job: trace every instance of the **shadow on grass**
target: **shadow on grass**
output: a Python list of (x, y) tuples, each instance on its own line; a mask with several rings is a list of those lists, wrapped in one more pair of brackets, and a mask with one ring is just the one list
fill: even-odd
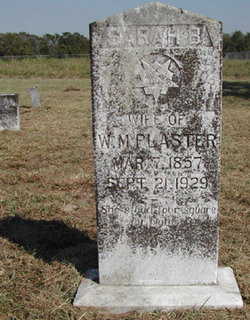
[(90, 269), (97, 269), (97, 246), (96, 242), (88, 237), (85, 233), (70, 227), (60, 221), (55, 220), (51, 221), (26, 219), (18, 216), (14, 217), (8, 217), (0, 220), (0, 236), (5, 238), (21, 246), (30, 253), (48, 263), (56, 260), (61, 262), (70, 263), (75, 266), (78, 271), (83, 275)]
[(223, 84), (223, 96), (233, 96), (248, 99), (250, 99), (250, 83), (246, 82), (236, 81), (238, 82), (224, 81)]

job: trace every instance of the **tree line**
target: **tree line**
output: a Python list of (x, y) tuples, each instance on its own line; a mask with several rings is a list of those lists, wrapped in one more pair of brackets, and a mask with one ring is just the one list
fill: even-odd
[[(42, 36), (35, 35), (23, 32), (18, 33), (0, 33), (0, 56), (10, 56), (33, 55), (46, 55), (58, 57), (68, 54), (89, 54), (89, 39), (79, 33), (75, 32), (76, 33), (65, 32), (61, 34), (46, 34)], [(227, 52), (231, 52), (250, 51), (250, 32), (246, 33), (242, 33), (241, 31), (236, 31), (231, 34), (224, 34), (223, 43), (224, 54)]]
[(223, 47), (224, 53), (229, 52), (233, 52), (250, 51), (250, 32), (246, 33), (244, 33), (240, 31), (235, 31), (234, 33), (230, 34), (224, 34), (223, 39)]
[(10, 56), (33, 55), (46, 55), (58, 57), (62, 56), (66, 54), (85, 54), (89, 53), (89, 39), (79, 33), (75, 33), (65, 32), (61, 34), (46, 34), (42, 36), (35, 35), (23, 32), (19, 33), (0, 33), (0, 56)]

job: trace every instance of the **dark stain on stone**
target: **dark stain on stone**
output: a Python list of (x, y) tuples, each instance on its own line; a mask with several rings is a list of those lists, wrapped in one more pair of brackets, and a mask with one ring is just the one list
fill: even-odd
[(98, 249), (100, 253), (105, 252), (112, 251), (113, 249), (120, 240), (122, 237), (124, 230), (124, 226), (122, 226), (116, 218), (115, 216), (111, 215), (110, 214), (107, 221), (105, 221), (99, 220), (98, 225)]
[(178, 255), (178, 254), (204, 258), (216, 258), (217, 246), (217, 242), (216, 240), (218, 236), (217, 231), (217, 222), (208, 218), (204, 220), (202, 220), (191, 218), (190, 219), (186, 218), (185, 220), (162, 227), (164, 228), (159, 228), (151, 226), (147, 226), (143, 225), (143, 220), (141, 226), (137, 226), (129, 225), (126, 230), (126, 234), (128, 238), (128, 243), (131, 248), (135, 250), (138, 247), (142, 247), (146, 250), (149, 249), (153, 251), (159, 247), (164, 250), (167, 250), (168, 254)]

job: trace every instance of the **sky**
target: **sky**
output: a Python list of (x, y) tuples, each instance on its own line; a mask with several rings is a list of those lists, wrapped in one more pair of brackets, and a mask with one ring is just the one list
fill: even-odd
[[(139, 0), (0, 0), (0, 33), (11, 32), (25, 32), (33, 34), (41, 35), (49, 33), (78, 32), (87, 36), (89, 31), (88, 24), (97, 20), (103, 20), (107, 17), (117, 13), (120, 13), (129, 8), (134, 8), (151, 1)], [(237, 30), (244, 32), (250, 32), (250, 0), (160, 0), (160, 2), (197, 13), (222, 21), (224, 25), (224, 33), (231, 33)]]

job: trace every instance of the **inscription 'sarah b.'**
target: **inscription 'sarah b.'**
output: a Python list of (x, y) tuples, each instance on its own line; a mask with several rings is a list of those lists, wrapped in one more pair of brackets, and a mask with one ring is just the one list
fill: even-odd
[(158, 48), (163, 48), (194, 47), (199, 46), (212, 47), (213, 45), (211, 37), (207, 26), (203, 24), (179, 24), (175, 25), (168, 25), (150, 26), (146, 25), (142, 26), (136, 25), (130, 25), (125, 29), (122, 27), (115, 25), (108, 26), (106, 37), (102, 43), (102, 46), (107, 49), (112, 47), (115, 48), (125, 45), (130, 48), (151, 47), (155, 49)]

